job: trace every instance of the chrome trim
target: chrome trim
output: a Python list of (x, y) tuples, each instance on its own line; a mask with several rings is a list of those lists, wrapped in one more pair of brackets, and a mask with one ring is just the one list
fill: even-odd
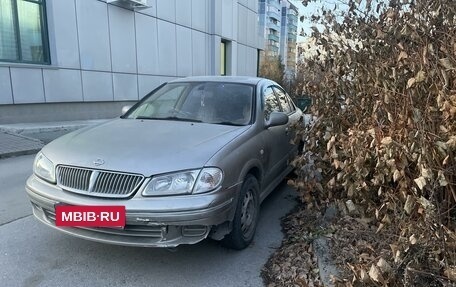
[(145, 177), (143, 175), (118, 172), (93, 169), (70, 166), (62, 165), (58, 165), (56, 169), (57, 185), (64, 190), (75, 193), (97, 197), (120, 198), (126, 198), (132, 195), (137, 190), (144, 180)]

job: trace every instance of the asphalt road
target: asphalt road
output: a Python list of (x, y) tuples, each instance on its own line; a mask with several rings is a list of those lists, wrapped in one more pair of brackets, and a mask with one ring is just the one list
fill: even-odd
[(25, 195), (24, 186), (25, 180), (32, 170), (33, 155), (0, 160), (0, 286), (10, 287), (19, 286), (150, 286), (263, 286), (260, 271), (275, 248), (279, 247), (283, 236), (280, 225), (280, 218), (293, 208), (295, 203), (294, 192), (283, 182), (262, 204), (259, 226), (253, 244), (243, 251), (234, 251), (223, 248), (216, 241), (206, 240), (193, 246), (182, 246), (172, 250), (149, 248), (135, 248), (101, 244), (72, 237), (54, 230), (40, 223), (31, 216), (31, 208)]

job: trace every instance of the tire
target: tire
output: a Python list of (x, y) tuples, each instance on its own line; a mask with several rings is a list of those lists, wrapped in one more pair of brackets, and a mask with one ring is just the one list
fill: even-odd
[(232, 224), (232, 231), (222, 240), (222, 244), (226, 247), (237, 250), (241, 250), (247, 247), (253, 240), (259, 217), (259, 186), (258, 181), (254, 176), (249, 174), (245, 179), (241, 189), (239, 198), (236, 209), (235, 215)]

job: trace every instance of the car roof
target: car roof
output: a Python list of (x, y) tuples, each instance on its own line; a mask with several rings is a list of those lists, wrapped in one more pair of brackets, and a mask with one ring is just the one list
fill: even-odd
[(177, 80), (170, 81), (171, 83), (180, 82), (219, 82), (232, 83), (251, 84), (255, 85), (262, 80), (264, 79), (262, 78), (255, 77), (239, 76), (191, 76), (193, 77), (188, 77), (176, 79)]

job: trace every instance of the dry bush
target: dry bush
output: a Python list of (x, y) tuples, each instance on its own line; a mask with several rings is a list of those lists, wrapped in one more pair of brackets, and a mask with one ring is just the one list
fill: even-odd
[[(307, 59), (299, 68), (301, 92), (313, 96), (312, 114), (317, 118), (313, 124), (298, 132), (298, 139), (305, 139), (304, 154), (294, 160), (298, 177), (291, 183), (299, 190), (302, 200), (312, 207), (318, 207), (330, 201), (343, 202), (350, 200), (348, 208), (376, 228), (378, 234), (387, 232), (391, 235), (390, 250), (375, 254), (390, 254), (389, 258), (375, 257), (372, 262), (353, 264), (352, 269), (357, 283), (367, 276), (372, 284), (387, 285), (437, 285), (456, 280), (456, 155), (456, 0), (398, 0), (382, 1), (346, 0), (347, 8), (340, 13), (335, 10), (325, 10), (311, 18), (326, 27), (324, 31), (314, 30), (312, 34), (319, 46), (319, 55)], [(386, 272), (378, 266), (383, 259), (393, 271)]]

